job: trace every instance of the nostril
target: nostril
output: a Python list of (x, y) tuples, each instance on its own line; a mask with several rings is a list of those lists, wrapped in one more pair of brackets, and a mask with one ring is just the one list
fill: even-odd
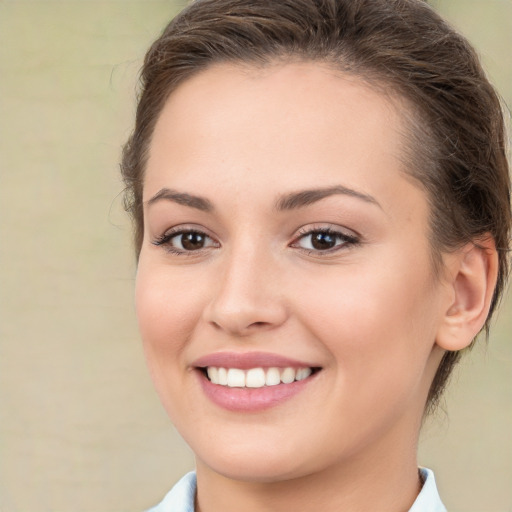
[(224, 324), (215, 321), (211, 321), (210, 323), (216, 331), (223, 330), (242, 336), (249, 335), (259, 330), (262, 330), (272, 326), (272, 323), (268, 322), (261, 321), (253, 322), (245, 325), (238, 325), (236, 322), (231, 324), (232, 323), (227, 322)]
[(230, 295), (225, 295), (217, 297), (204, 309), (204, 319), (217, 331), (225, 331), (234, 335), (244, 336), (282, 325), (287, 318), (287, 314), (283, 304), (279, 301), (264, 300), (244, 297), (233, 293)]

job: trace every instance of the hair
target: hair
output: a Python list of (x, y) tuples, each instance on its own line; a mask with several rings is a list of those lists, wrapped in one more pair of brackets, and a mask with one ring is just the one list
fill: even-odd
[[(143, 207), (142, 200), (144, 172), (154, 127), (167, 98), (179, 84), (212, 65), (225, 62), (259, 67), (292, 60), (323, 63), (342, 72), (356, 76), (406, 105), (406, 118), (412, 120), (406, 134), (405, 168), (426, 192), (430, 205), (430, 236), (434, 268), (441, 269), (443, 253), (492, 236), (497, 247), (499, 262), (498, 278), (485, 328), (488, 333), (490, 319), (504, 290), (509, 270), (509, 236), (511, 227), (510, 186), (504, 115), (498, 95), (488, 81), (473, 47), (423, 0), (196, 0), (171, 21), (146, 54), (140, 78), (140, 90), (134, 130), (123, 150), (121, 168), (125, 186), (125, 207), (133, 218), (135, 250), (138, 257), (143, 239)], [(446, 351), (430, 388), (426, 410), (433, 410), (461, 353)]]

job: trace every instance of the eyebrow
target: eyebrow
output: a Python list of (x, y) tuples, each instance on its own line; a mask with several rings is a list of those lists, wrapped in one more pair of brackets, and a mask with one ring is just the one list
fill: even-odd
[(182, 205), (197, 209), (202, 211), (209, 212), (214, 209), (212, 203), (207, 199), (202, 197), (180, 192), (166, 188), (161, 189), (145, 203), (149, 206), (159, 201), (164, 200), (170, 201)]
[[(319, 201), (327, 197), (334, 195), (345, 195), (359, 199), (371, 204), (381, 207), (377, 200), (373, 197), (369, 195), (341, 185), (325, 188), (311, 189), (295, 192), (282, 196), (276, 203), (275, 208), (279, 211), (288, 211), (304, 207)], [(189, 194), (167, 188), (163, 188), (145, 203), (149, 206), (161, 200), (165, 200), (207, 212), (210, 212), (214, 210), (213, 204), (206, 198)]]
[(287, 211), (307, 206), (332, 195), (345, 195), (356, 198), (379, 207), (382, 208), (376, 199), (372, 196), (341, 185), (331, 187), (306, 190), (301, 191), (288, 194), (280, 198), (276, 204), (276, 209), (279, 211)]

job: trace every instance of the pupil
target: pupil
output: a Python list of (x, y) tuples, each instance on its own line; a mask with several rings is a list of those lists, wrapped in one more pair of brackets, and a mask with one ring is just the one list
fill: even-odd
[(316, 249), (321, 250), (325, 250), (330, 249), (335, 246), (336, 240), (335, 236), (331, 235), (327, 233), (318, 232), (318, 233), (312, 235), (312, 246)]
[(190, 233), (186, 234), (183, 234), (181, 242), (184, 249), (191, 250), (195, 250), (203, 248), (204, 244), (204, 236), (198, 233)]

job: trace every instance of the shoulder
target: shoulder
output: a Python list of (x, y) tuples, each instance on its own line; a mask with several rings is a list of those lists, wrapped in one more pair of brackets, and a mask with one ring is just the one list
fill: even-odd
[(194, 512), (194, 504), (196, 489), (196, 476), (195, 472), (190, 472), (181, 478), (158, 505), (146, 511), (147, 512)]

